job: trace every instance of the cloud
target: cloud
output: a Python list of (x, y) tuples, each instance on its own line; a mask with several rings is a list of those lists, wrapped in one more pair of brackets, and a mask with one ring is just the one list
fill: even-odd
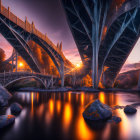
[(13, 47), (9, 44), (5, 38), (0, 34), (0, 48), (2, 48), (5, 52), (6, 56), (6, 60), (7, 59), (11, 56), (13, 51)]
[(77, 48), (73, 48), (75, 49), (66, 50), (65, 49), (64, 54), (68, 60), (69, 60), (74, 64), (80, 63), (81, 61), (81, 60), (78, 50), (77, 52)]

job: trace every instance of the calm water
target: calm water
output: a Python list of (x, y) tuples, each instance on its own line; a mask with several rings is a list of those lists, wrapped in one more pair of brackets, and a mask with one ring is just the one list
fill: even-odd
[[(124, 106), (129, 104), (140, 103), (140, 97), (138, 94), (124, 93), (108, 93), (100, 92), (99, 94), (95, 93), (89, 93), (79, 92), (71, 93), (73, 92), (63, 93), (45, 93), (21, 92), (15, 94), (11, 101), (12, 102), (19, 102), (24, 108), (20, 115), (16, 119), (15, 124), (5, 131), (0, 133), (1, 137), (0, 140), (20, 140), (33, 139), (33, 140), (37, 139), (41, 140), (46, 139), (56, 139), (56, 140), (60, 139), (73, 140), (78, 139), (89, 140), (93, 139), (114, 140), (120, 139), (123, 140), (127, 139), (134, 140), (140, 140), (140, 106), (137, 107), (138, 111), (135, 115), (131, 116), (126, 116), (121, 109), (116, 110), (114, 113), (122, 118), (122, 122), (118, 124), (112, 123), (107, 123), (102, 125), (102, 126), (95, 124), (90, 125), (83, 119), (82, 114), (85, 105), (93, 100), (98, 99), (102, 102), (107, 104), (111, 106), (120, 105)], [(10, 114), (10, 109), (6, 109), (6, 114)]]

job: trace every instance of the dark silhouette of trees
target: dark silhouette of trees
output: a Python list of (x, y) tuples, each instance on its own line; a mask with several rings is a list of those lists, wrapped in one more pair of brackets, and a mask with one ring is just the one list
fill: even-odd
[(2, 72), (3, 68), (3, 61), (5, 60), (6, 54), (5, 56), (5, 52), (1, 47), (0, 49), (0, 72)]
[(5, 60), (6, 54), (5, 56), (5, 52), (1, 47), (0, 50), (0, 64)]

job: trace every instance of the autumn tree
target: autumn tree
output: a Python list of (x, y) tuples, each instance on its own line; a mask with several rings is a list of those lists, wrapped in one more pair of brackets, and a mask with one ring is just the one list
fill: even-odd
[(0, 64), (5, 60), (6, 54), (5, 56), (5, 51), (4, 50), (0, 48)]

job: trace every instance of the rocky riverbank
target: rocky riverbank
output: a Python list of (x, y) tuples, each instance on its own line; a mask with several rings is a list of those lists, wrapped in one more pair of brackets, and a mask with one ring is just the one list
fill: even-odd
[(8, 100), (9, 102), (9, 100), (12, 96), (4, 87), (0, 86), (0, 110), (2, 110), (4, 108), (8, 108), (10, 105), (10, 109), (12, 115), (4, 115), (0, 114), (0, 129), (6, 128), (7, 127), (11, 125), (15, 122), (16, 117), (13, 115), (18, 115), (22, 110), (22, 106), (17, 103), (12, 103), (14, 104), (9, 105)]

